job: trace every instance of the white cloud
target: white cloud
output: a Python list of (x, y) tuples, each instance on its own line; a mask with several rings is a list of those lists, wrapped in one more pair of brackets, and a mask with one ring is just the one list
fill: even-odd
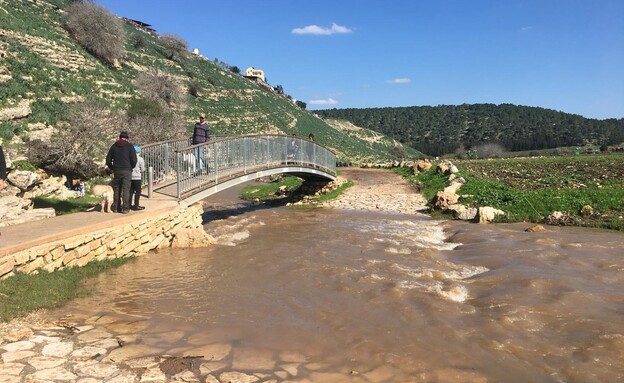
[(321, 27), (316, 25), (312, 25), (306, 26), (302, 28), (296, 28), (292, 29), (292, 34), (298, 34), (302, 35), (306, 34), (317, 35), (329, 35), (341, 33), (350, 33), (353, 31), (349, 28), (344, 26), (337, 25), (336, 23), (332, 23), (331, 27), (327, 28), (328, 27)]
[(524, 26), (526, 27), (522, 27), (521, 30), (521, 31), (525, 32), (523, 31), (528, 31), (534, 28), (531, 26)]
[(338, 104), (338, 101), (333, 99), (334, 98), (330, 98), (326, 99), (323, 99), (311, 100), (308, 102), (312, 105), (334, 105)]
[(389, 84), (406, 84), (411, 82), (411, 79), (409, 78), (395, 78), (397, 79), (386, 80), (385, 82)]

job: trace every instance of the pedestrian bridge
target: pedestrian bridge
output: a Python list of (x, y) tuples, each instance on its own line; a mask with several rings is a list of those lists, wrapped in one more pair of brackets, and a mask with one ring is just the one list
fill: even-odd
[(336, 159), (335, 154), (323, 146), (311, 141), (293, 136), (277, 135), (251, 135), (241, 136), (216, 137), (204, 144), (191, 145), (188, 139), (170, 141), (151, 144), (142, 147), (141, 154), (145, 161), (147, 170), (143, 177), (144, 184), (147, 188), (148, 197), (152, 197), (153, 193), (169, 196), (188, 203), (196, 202), (213, 194), (244, 182), (263, 177), (279, 174), (289, 174), (303, 178), (332, 181), (336, 176)]

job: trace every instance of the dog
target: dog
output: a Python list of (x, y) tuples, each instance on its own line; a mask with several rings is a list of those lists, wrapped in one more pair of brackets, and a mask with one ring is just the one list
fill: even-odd
[(100, 211), (103, 212), (107, 211), (108, 213), (112, 213), (112, 207), (114, 196), (113, 188), (109, 185), (95, 185), (91, 187), (91, 194), (97, 197), (101, 197), (100, 205), (101, 207)]

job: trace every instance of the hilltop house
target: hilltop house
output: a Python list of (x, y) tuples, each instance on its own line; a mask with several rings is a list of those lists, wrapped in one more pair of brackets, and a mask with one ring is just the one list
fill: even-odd
[(263, 70), (257, 69), (253, 67), (250, 67), (246, 69), (244, 77), (245, 77), (254, 81), (261, 80), (262, 82), (266, 82), (266, 80), (265, 75)]

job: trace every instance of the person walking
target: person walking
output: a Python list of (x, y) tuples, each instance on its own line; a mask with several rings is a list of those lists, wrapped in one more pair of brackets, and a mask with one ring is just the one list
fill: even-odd
[(130, 191), (132, 176), (132, 172), (137, 163), (137, 156), (133, 145), (129, 141), (129, 133), (121, 131), (119, 138), (110, 148), (107, 154), (106, 160), (106, 164), (109, 169), (113, 171), (113, 177), (112, 186), (114, 195), (113, 200), (113, 211), (118, 211), (124, 214), (129, 213), (130, 203)]
[(7, 176), (7, 171), (6, 162), (2, 146), (0, 146), (0, 191), (4, 189), (6, 187), (5, 180)]
[[(199, 122), (195, 124), (192, 139), (192, 145), (204, 144), (210, 140), (210, 126), (206, 123), (205, 118), (205, 114), (201, 113), (199, 117)], [(199, 146), (195, 152), (196, 160), (194, 169), (196, 173), (201, 173), (203, 168), (204, 160), (204, 145)]]
[(135, 151), (137, 155), (137, 162), (135, 167), (133, 168), (132, 173), (131, 187), (130, 190), (131, 196), (130, 198), (134, 200), (134, 204), (131, 207), (132, 210), (144, 210), (146, 207), (140, 206), (139, 201), (141, 193), (142, 174), (145, 170), (145, 164), (144, 160), (141, 155), (141, 148), (138, 146), (134, 146)]

